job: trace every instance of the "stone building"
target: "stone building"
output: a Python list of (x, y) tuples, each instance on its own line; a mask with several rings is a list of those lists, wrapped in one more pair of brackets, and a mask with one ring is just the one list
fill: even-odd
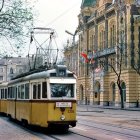
[[(79, 58), (80, 58), (82, 53), (86, 54), (88, 61), (91, 55), (94, 62), (94, 59), (98, 60), (94, 63), (79, 60), (78, 67), (79, 67), (77, 81), (77, 92), (78, 102), (84, 104), (90, 103), (91, 104), (120, 106), (120, 100), (121, 102), (119, 91), (117, 84), (117, 75), (119, 73), (121, 81), (121, 85), (123, 92), (123, 100), (126, 107), (138, 107), (140, 104), (140, 75), (136, 73), (132, 67), (132, 65), (140, 62), (139, 49), (140, 51), (140, 0), (130, 0), (82, 0), (80, 13), (78, 17), (79, 19), (79, 23), (78, 30), (79, 34), (78, 51)], [(104, 67), (101, 62), (106, 62)], [(113, 68), (116, 70), (117, 74), (113, 70)], [(121, 65), (117, 62), (121, 61)], [(122, 51), (120, 54), (120, 49)], [(121, 67), (120, 74), (119, 71)]]
[(19, 57), (5, 57), (1, 59), (0, 60), (0, 82), (4, 82), (8, 81), (12, 78), (17, 75), (28, 71), (29, 70), (28, 63), (28, 59), (26, 56), (25, 58)]
[(73, 43), (68, 42), (66, 46), (64, 48), (64, 63), (70, 71), (74, 72), (76, 76), (77, 74), (78, 76), (78, 54), (77, 56), (78, 52), (78, 42), (75, 43), (71, 42)]

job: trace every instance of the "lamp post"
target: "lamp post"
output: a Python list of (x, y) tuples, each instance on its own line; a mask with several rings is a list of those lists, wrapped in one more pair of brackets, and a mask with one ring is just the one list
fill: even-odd
[[(72, 65), (72, 66), (71, 70), (75, 71), (73, 72), (77, 74), (78, 70), (77, 71), (77, 66), (78, 58), (76, 54), (74, 53), (76, 53), (75, 48), (76, 50), (75, 36), (77, 35), (78, 31), (78, 29), (76, 29), (74, 33), (72, 33), (67, 30), (65, 30), (65, 32), (73, 37), (72, 46), (71, 45), (72, 49), (74, 49), (74, 51), (72, 51), (71, 61)], [(76, 59), (76, 57), (77, 57), (77, 58)]]
[(73, 36), (73, 42), (72, 43), (74, 47), (75, 45), (75, 37), (78, 31), (78, 29), (76, 29), (74, 33), (69, 32), (68, 30), (65, 30), (66, 33), (72, 36)]

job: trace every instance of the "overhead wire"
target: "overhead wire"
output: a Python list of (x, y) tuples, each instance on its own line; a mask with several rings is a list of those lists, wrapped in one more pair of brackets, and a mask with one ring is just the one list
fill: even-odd
[[(78, 4), (80, 3), (78, 2), (76, 3), (71, 7), (65, 11), (55, 18), (50, 22), (45, 26), (47, 26), (53, 23), (61, 17), (67, 13), (72, 9)], [(43, 44), (47, 42), (49, 38), (45, 40), (42, 44), (39, 44), (39, 43), (35, 38), (34, 36), (31, 36), (31, 39), (35, 39), (34, 40), (38, 45), (44, 52), (47, 56), (47, 53), (48, 53), (50, 52), (48, 52), (49, 50), (49, 49), (47, 51), (47, 52), (46, 54), (46, 52), (42, 47)], [(58, 53), (59, 51), (58, 46), (56, 42), (56, 41), (55, 39), (55, 43), (57, 47), (57, 49), (53, 49), (54, 50), (57, 50), (57, 53), (56, 58), (54, 63), (56, 63), (58, 58)], [(30, 43), (28, 53), (28, 59), (31, 59), (29, 57), (30, 48), (31, 42), (30, 40)], [(51, 41), (52, 43), (52, 38), (50, 34), (50, 39), (49, 46), (47, 47), (50, 47)], [(23, 35), (27, 37), (29, 36), (25, 35)], [(30, 64), (30, 60), (29, 61), (29, 66)], [(50, 50), (52, 51), (52, 50), (51, 48)]]
[(66, 10), (58, 16), (55, 18), (50, 22), (45, 25), (48, 26), (56, 21), (61, 17), (66, 14), (76, 6), (80, 3), (78, 2), (76, 3), (68, 9)]

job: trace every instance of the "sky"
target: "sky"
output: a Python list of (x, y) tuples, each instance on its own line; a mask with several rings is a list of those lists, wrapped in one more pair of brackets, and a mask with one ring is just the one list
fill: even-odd
[(80, 8), (82, 0), (36, 0), (35, 4), (34, 2), (33, 4), (37, 15), (34, 24), (35, 27), (42, 27), (51, 28), (55, 30), (57, 34), (56, 35), (56, 41), (59, 48), (63, 48), (62, 47), (65, 43), (66, 45), (67, 39), (72, 39), (72, 36), (71, 36), (64, 31), (67, 30), (72, 33), (74, 33), (78, 24), (78, 15), (80, 12)]
[[(67, 43), (67, 39), (72, 40), (72, 36), (66, 33), (65, 30), (67, 30), (72, 33), (74, 34), (75, 31), (78, 26), (78, 16), (80, 13), (80, 8), (82, 0), (25, 0), (32, 8), (33, 6), (34, 21), (33, 25), (35, 26), (33, 27), (43, 27), (50, 28), (54, 29), (56, 33), (55, 44), (57, 44), (57, 48), (63, 51), (63, 45), (64, 47)], [(5, 48), (3, 50), (3, 54), (7, 54), (10, 56), (25, 56), (35, 54), (37, 49), (33, 43), (31, 45), (30, 40), (30, 35), (29, 38), (27, 36), (27, 41), (25, 38), (25, 43), (24, 47), (21, 48), (16, 50), (16, 48), (11, 47), (11, 44), (5, 40), (5, 41), (7, 44)], [(41, 40), (43, 37), (43, 43), (45, 40), (45, 36), (39, 35), (36, 39), (38, 42), (38, 44), (42, 44), (42, 40)], [(49, 36), (46, 36), (46, 40), (48, 37)]]

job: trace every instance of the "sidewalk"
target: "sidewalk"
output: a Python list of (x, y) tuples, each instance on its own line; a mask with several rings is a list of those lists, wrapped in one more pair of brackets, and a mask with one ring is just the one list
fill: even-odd
[(108, 106), (94, 105), (82, 105), (78, 104), (77, 107), (77, 111), (80, 111), (78, 112), (83, 111), (90, 111), (88, 112), (93, 111), (97, 108), (100, 109), (108, 109), (117, 110), (121, 110), (134, 111), (140, 111), (140, 107), (138, 108), (134, 107), (136, 108), (126, 108), (126, 107), (122, 109), (121, 108), (121, 107), (112, 106)]

